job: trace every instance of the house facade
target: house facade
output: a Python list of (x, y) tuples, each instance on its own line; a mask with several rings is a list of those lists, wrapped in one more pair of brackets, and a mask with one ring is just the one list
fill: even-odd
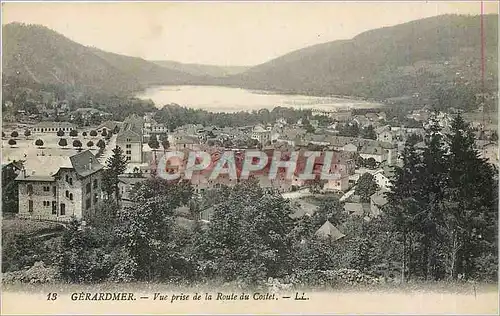
[(26, 161), (23, 169), (16, 179), (19, 190), (19, 216), (25, 218), (68, 221), (73, 217), (83, 219), (93, 215), (102, 198), (102, 175), (103, 167), (88, 149), (70, 157), (52, 156), (38, 156)]
[(69, 132), (77, 128), (74, 124), (67, 122), (54, 122), (44, 121), (36, 124), (32, 126), (32, 131), (38, 133), (56, 133), (60, 130), (64, 131), (65, 132)]
[(122, 149), (128, 162), (135, 163), (142, 163), (143, 149), (142, 135), (139, 134), (132, 130), (126, 130), (120, 132), (117, 137), (116, 141), (116, 145)]
[(254, 139), (258, 141), (262, 144), (266, 144), (266, 143), (271, 141), (271, 131), (267, 130), (260, 126), (256, 126), (252, 131), (251, 135), (251, 139)]

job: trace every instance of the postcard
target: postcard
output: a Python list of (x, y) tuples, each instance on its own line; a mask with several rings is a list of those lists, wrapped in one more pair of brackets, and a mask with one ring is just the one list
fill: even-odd
[(498, 271), (498, 1), (282, 2), (3, 2), (2, 7), (2, 315), (123, 314), (303, 314), (482, 314), (499, 314)]

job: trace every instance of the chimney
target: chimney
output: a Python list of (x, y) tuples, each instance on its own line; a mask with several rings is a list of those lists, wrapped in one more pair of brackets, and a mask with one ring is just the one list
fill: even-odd
[(24, 166), (23, 165), (22, 171), (24, 179), (25, 177), (26, 179), (26, 170)]
[(91, 170), (92, 168), (92, 157), (89, 158), (89, 162), (88, 169)]

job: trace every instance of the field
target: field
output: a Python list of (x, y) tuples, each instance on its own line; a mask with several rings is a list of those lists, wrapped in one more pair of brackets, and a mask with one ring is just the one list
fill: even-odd
[[(17, 144), (13, 146), (8, 145), (8, 141), (11, 139), (10, 132), (4, 131), (6, 133), (6, 137), (2, 139), (2, 160), (5, 162), (16, 160), (22, 160), (26, 157), (41, 155), (43, 154), (49, 156), (70, 156), (78, 152), (72, 145), (75, 139), (79, 139), (82, 143), (82, 148), (87, 150), (87, 142), (91, 140), (94, 142), (94, 146), (91, 151), (96, 155), (98, 149), (95, 145), (103, 136), (93, 137), (83, 137), (80, 132), (78, 137), (70, 137), (67, 133), (64, 137), (59, 137), (54, 133), (35, 133), (28, 137), (23, 136), (22, 131), (17, 131), (21, 134), (15, 140)], [(57, 144), (61, 138), (65, 138), (69, 145), (63, 148)], [(40, 148), (34, 144), (37, 139), (41, 139), (44, 143), (43, 147)]]

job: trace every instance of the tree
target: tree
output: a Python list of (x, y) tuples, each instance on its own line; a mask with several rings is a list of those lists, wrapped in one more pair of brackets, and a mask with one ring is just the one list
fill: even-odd
[(364, 159), (364, 166), (370, 169), (374, 169), (376, 168), (378, 164), (376, 160), (372, 157), (368, 157), (370, 158)]
[(422, 141), (423, 141), (423, 139), (420, 135), (412, 133), (412, 134), (409, 135), (407, 139), (407, 142), (412, 143), (410, 144), (414, 145)]
[(98, 135), (97, 131), (95, 130), (91, 130), (90, 132), (90, 136), (95, 137)]
[(78, 136), (78, 132), (75, 130), (71, 130), (69, 134), (71, 137), (75, 137)]
[(414, 255), (414, 245), (419, 238), (417, 230), (417, 217), (420, 213), (422, 209), (419, 203), (421, 191), (421, 176), (420, 171), (422, 167), (422, 160), (420, 155), (414, 147), (415, 143), (408, 139), (402, 153), (403, 167), (396, 166), (394, 171), (395, 175), (391, 182), (390, 191), (386, 195), (389, 202), (386, 211), (388, 215), (390, 223), (388, 228), (398, 233), (401, 238), (402, 250), (402, 267), (401, 271), (402, 275), (402, 282), (406, 281), (415, 272)]
[(316, 177), (315, 179), (307, 181), (310, 186), (310, 192), (314, 194), (319, 194), (324, 187), (327, 181), (325, 180), (319, 179), (319, 177)]
[(104, 149), (106, 146), (106, 144), (104, 140), (102, 139), (101, 139), (97, 142), (96, 146), (102, 149)]
[(464, 121), (461, 115), (457, 115), (451, 125), (451, 133), (445, 135), (445, 140), (449, 148), (446, 158), (448, 170), (446, 189), (444, 193), (444, 206), (445, 216), (443, 225), (445, 229), (442, 233), (444, 239), (443, 250), (447, 254), (445, 263), (447, 278), (456, 279), (459, 274), (463, 274), (467, 278), (474, 276), (478, 270), (477, 259), (497, 252), (497, 241), (496, 237), (498, 224), (498, 209), (496, 182), (493, 178), (494, 170), (485, 160), (479, 157), (479, 153), (475, 147), (475, 136), (469, 124)]
[(371, 139), (375, 140), (377, 139), (377, 135), (375, 131), (373, 126), (371, 124), (361, 130), (360, 135), (363, 138), (367, 139)]
[(25, 137), (29, 137), (31, 134), (31, 132), (28, 128), (26, 131), (25, 129), (24, 135)]
[(84, 131), (83, 133), (82, 131), (82, 136), (84, 137), (88, 137), (86, 136), (88, 135), (86, 131)]
[(165, 136), (167, 135), (163, 136), (161, 140), (161, 144), (164, 149), (164, 151), (168, 150), (170, 146), (170, 144), (167, 136)]
[(6, 134), (5, 136), (5, 132), (2, 131), (2, 138), (5, 138)]
[(370, 201), (370, 196), (375, 193), (378, 189), (378, 186), (375, 180), (373, 175), (369, 173), (364, 173), (359, 179), (356, 185), (355, 194), (360, 196), (361, 197), (361, 201), (366, 203)]
[(57, 132), (57, 136), (61, 137), (65, 135), (65, 132), (62, 130), (60, 128)]
[(9, 212), (14, 213), (18, 212), (18, 199), (19, 201), (18, 192), (18, 185), (15, 180), (18, 175), (14, 168), (10, 167), (5, 167), (2, 171), (2, 213)]
[(85, 122), (82, 116), (78, 113), (75, 118), (74, 120), (75, 124), (79, 127), (83, 127), (85, 123)]
[(35, 145), (39, 147), (40, 149), (44, 144), (44, 143), (42, 139), (38, 139), (35, 141)]
[(343, 205), (337, 197), (327, 197), (320, 205), (318, 211), (314, 213), (312, 217), (312, 221), (314, 229), (313, 233), (327, 221), (329, 221), (335, 226), (342, 224), (347, 218)]
[(491, 141), (496, 142), (498, 141), (498, 135), (497, 131), (493, 131), (490, 138)]
[(80, 140), (76, 139), (73, 142), (73, 147), (77, 148), (80, 151), (82, 148), (82, 142)]
[(112, 156), (107, 159), (106, 164), (106, 169), (104, 175), (103, 190), (110, 196), (114, 191), (115, 198), (118, 203), (120, 201), (119, 178), (120, 175), (123, 174), (127, 167), (127, 162), (126, 158), (123, 153), (123, 151), (120, 147), (116, 146), (112, 151), (113, 152)]
[(220, 204), (214, 206), (213, 216), (207, 230), (201, 232), (195, 249), (203, 265), (203, 273), (208, 276), (221, 278), (227, 281), (240, 280), (248, 284), (253, 284), (269, 277), (282, 277), (290, 273), (293, 266), (292, 246), (293, 240), (290, 234), (293, 226), (293, 221), (290, 217), (292, 210), (290, 203), (277, 193), (265, 193), (254, 179), (250, 179), (235, 186), (231, 191), (230, 197)]
[(103, 129), (101, 133), (101, 136), (105, 137), (109, 134), (108, 133), (106, 129)]
[(196, 269), (190, 258), (182, 253), (184, 244), (181, 231), (176, 229), (174, 219), (174, 209), (187, 202), (184, 191), (186, 187), (182, 185), (172, 184), (162, 179), (151, 179), (138, 183), (135, 188), (134, 200), (136, 204), (129, 208), (125, 208), (120, 216), (123, 224), (118, 226), (117, 235), (125, 246), (131, 258), (137, 265), (135, 272), (135, 277), (140, 280), (153, 281), (167, 280), (172, 277), (180, 275), (187, 279), (194, 274)]
[(92, 148), (94, 146), (94, 142), (92, 141), (88, 141), (87, 143), (87, 147)]
[(61, 138), (58, 143), (58, 145), (64, 148), (64, 147), (68, 145), (67, 140), (65, 138)]
[(14, 131), (11, 133), (11, 137), (13, 138), (17, 138), (19, 135), (20, 134), (16, 131)]
[(14, 139), (10, 139), (8, 142), (8, 144), (12, 147), (14, 147), (17, 143)]
[(149, 142), (148, 140), (148, 145), (151, 149), (156, 150), (158, 149), (160, 145), (155, 134), (152, 134), (150, 137)]

